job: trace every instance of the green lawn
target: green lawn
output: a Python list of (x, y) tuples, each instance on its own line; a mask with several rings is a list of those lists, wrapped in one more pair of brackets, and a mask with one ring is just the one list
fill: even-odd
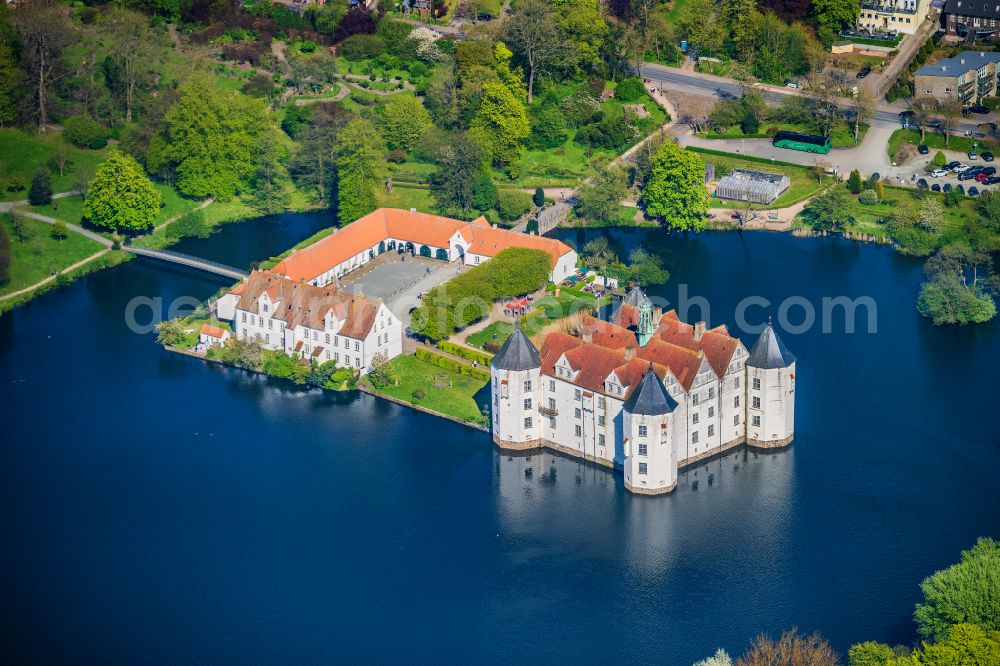
[[(707, 132), (702, 135), (706, 138), (713, 139), (772, 138), (777, 131), (784, 130), (816, 134), (816, 127), (789, 123), (780, 123), (764, 122), (759, 133), (753, 134), (744, 134), (738, 126), (733, 126), (721, 132)], [(854, 140), (854, 127), (845, 123), (839, 123), (830, 133), (831, 146), (835, 148), (856, 146), (858, 142)], [(859, 129), (859, 141), (864, 139), (864, 136), (869, 128), (868, 124), (863, 124)]]
[(927, 131), (922, 141), (919, 130), (911, 129), (901, 129), (895, 131), (890, 138), (888, 146), (888, 153), (891, 159), (901, 146), (906, 143), (917, 145), (924, 142), (930, 149), (947, 149), (967, 153), (973, 149), (973, 140), (977, 145), (977, 151), (993, 150), (995, 146), (994, 141), (974, 139), (962, 136), (951, 136), (946, 147), (944, 135), (937, 132)]
[(0, 128), (0, 164), (3, 170), (5, 182), (12, 174), (18, 174), (24, 179), (25, 189), (17, 192), (8, 192), (6, 185), (0, 189), (0, 200), (22, 200), (27, 198), (27, 189), (35, 172), (39, 166), (48, 165), (57, 147), (63, 145), (67, 147), (70, 161), (61, 176), (56, 168), (53, 173), (53, 192), (61, 192), (73, 189), (81, 182), (90, 181), (98, 166), (105, 158), (107, 149), (100, 150), (80, 149), (73, 146), (64, 140), (61, 132), (55, 131), (36, 133), (10, 128)]
[[(43, 206), (31, 206), (30, 210), (72, 223), (77, 224), (81, 223), (84, 200), (82, 196), (75, 195), (52, 200), (50, 204)], [(161, 183), (154, 184), (163, 198), (161, 209), (156, 220), (157, 226), (171, 218), (193, 209), (199, 205), (200, 201), (182, 196), (173, 188)]]
[[(813, 195), (820, 190), (820, 185), (808, 167), (780, 162), (773, 162), (761, 159), (760, 161), (707, 151), (690, 146), (688, 150), (699, 153), (705, 163), (713, 163), (717, 165), (723, 165), (731, 169), (740, 168), (784, 174), (789, 176), (791, 183), (789, 189), (767, 208), (779, 208), (792, 205)], [(711, 203), (711, 207), (727, 207), (732, 206), (733, 202), (726, 200), (720, 200), (713, 197)]]
[(58, 240), (51, 237), (52, 225), (29, 218), (23, 218), (31, 237), (22, 243), (15, 236), (8, 218), (5, 214), (1, 222), (6, 226), (11, 240), (11, 263), (9, 280), (0, 284), (0, 295), (19, 290), (34, 284), (50, 276), (53, 271), (60, 271), (75, 263), (100, 251), (103, 247), (99, 242), (70, 231), (66, 239)]
[[(531, 311), (521, 319), (522, 329), (530, 336), (537, 334), (553, 322), (581, 311), (586, 312), (592, 311), (596, 304), (595, 298), (592, 294), (562, 287), (557, 298), (552, 290), (545, 296), (537, 300)], [(469, 335), (466, 340), (467, 345), (495, 353), (513, 330), (513, 324), (506, 322), (493, 322), (481, 331)]]
[[(474, 397), (488, 382), (454, 373), (412, 356), (398, 356), (390, 362), (392, 373), (399, 384), (391, 383), (378, 391), (397, 399), (451, 416), (463, 421), (483, 422), (482, 412)], [(415, 397), (414, 393), (419, 390), (423, 393), (423, 397)]]
[(385, 207), (405, 209), (415, 208), (422, 212), (434, 212), (436, 204), (433, 195), (428, 187), (407, 186), (394, 184), (393, 192), (381, 194), (381, 205)]

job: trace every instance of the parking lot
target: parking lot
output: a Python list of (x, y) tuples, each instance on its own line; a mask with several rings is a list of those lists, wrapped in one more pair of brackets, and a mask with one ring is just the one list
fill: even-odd
[(449, 262), (406, 254), (402, 255), (387, 251), (359, 269), (343, 277), (340, 282), (341, 289), (385, 302), (390, 309), (405, 325), (409, 324), (408, 310), (420, 304), (419, 295), (446, 281), (458, 273), (462, 266), (460, 262)]

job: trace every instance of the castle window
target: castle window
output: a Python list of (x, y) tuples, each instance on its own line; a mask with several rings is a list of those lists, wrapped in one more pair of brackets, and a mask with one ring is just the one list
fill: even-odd
[(755, 409), (760, 409), (760, 398), (756, 396), (752, 398), (752, 407)]
[(698, 424), (699, 422), (699, 414), (697, 413), (693, 413), (692, 416), (692, 424)]
[(708, 426), (707, 435), (710, 437), (714, 436), (714, 425), (710, 425)]
[(242, 321), (245, 323), (247, 320), (247, 314), (248, 313), (244, 312), (242, 314)]
[(529, 411), (532, 407), (532, 400), (531, 398), (527, 398), (523, 400), (524, 409)]
[(647, 435), (647, 426), (643, 425), (639, 425), (638, 428), (638, 436), (641, 437), (646, 437)]
[(740, 378), (736, 376), (735, 381), (735, 388), (739, 389), (741, 384)]
[(708, 392), (708, 398), (712, 400), (715, 396), (715, 394), (714, 387), (709, 387)]
[(598, 416), (598, 425), (600, 426), (604, 426), (606, 422), (604, 416)]
[(582, 435), (582, 428), (580, 425), (576, 425), (575, 428), (575, 435), (578, 437)]
[(597, 396), (597, 405), (600, 409), (601, 408), (605, 407), (605, 400), (603, 396)]
[(647, 473), (647, 464), (645, 463), (639, 463), (639, 469), (638, 473), (641, 475), (646, 475)]
[(598, 437), (598, 444), (601, 446), (605, 446), (605, 435), (603, 434), (599, 434)]
[(694, 443), (698, 443), (699, 439), (699, 433), (696, 431), (692, 433), (691, 438), (691, 442)]
[(356, 341), (355, 340), (354, 350), (356, 351), (360, 351), (360, 342)]
[(734, 407), (739, 407), (740, 405), (740, 396), (738, 395), (734, 397)]
[(709, 418), (713, 418), (714, 416), (714, 407), (709, 407), (708, 412), (708, 416)]
[(759, 378), (755, 378), (754, 377), (752, 386), (753, 390), (760, 390), (761, 386)]
[(531, 428), (532, 426), (533, 420), (532, 422), (532, 417), (526, 417), (524, 420), (524, 427), (527, 428)]
[(268, 310), (269, 306), (265, 303), (266, 304), (262, 304), (263, 313), (264, 312), (268, 312)]
[(740, 424), (740, 417), (738, 414), (734, 416), (734, 425), (737, 426)]
[(549, 417), (549, 427), (554, 429), (555, 427), (556, 429), (556, 419), (553, 417)]
[(638, 455), (645, 456), (648, 452), (648, 448), (646, 444), (639, 444), (638, 447)]
[(692, 404), (694, 405), (698, 405), (699, 403), (699, 395), (696, 393), (692, 395)]
[(552, 398), (548, 398), (548, 405), (549, 409), (554, 410), (556, 409), (556, 400)]
[(581, 399), (581, 390), (579, 389), (575, 389), (574, 392), (574, 399), (578, 401), (582, 400)]
[(327, 332), (325, 335), (325, 343), (328, 344), (330, 343), (330, 336)]
[(752, 417), (752, 424), (755, 428), (760, 426), (760, 416), (756, 415)]
[(581, 409), (579, 408), (575, 408), (575, 412), (574, 414), (576, 418), (581, 418), (582, 414)]
[(268, 328), (269, 330), (273, 330), (273, 319), (269, 319), (268, 322)]
[(555, 392), (556, 388), (554, 380), (549, 380), (549, 391), (551, 392)]
[(532, 384), (530, 380), (526, 380), (525, 382), (524, 380), (524, 391), (531, 391), (532, 389)]

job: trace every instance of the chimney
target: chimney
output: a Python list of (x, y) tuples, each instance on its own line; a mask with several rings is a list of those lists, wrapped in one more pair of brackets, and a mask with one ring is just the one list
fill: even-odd
[(493, 225), (492, 223), (492, 228), (495, 229), (499, 228), (498, 227), (498, 226), (495, 222)]
[(410, 209), (410, 213), (415, 213), (417, 212), (415, 207), (411, 207)]
[(624, 359), (626, 362), (630, 361), (635, 358), (637, 350), (635, 346), (627, 346), (624, 351)]
[(700, 321), (694, 325), (694, 329), (693, 333), (695, 341), (700, 341), (702, 338), (706, 330), (706, 322)]
[(593, 339), (592, 330), (589, 328), (585, 328), (581, 333), (581, 338), (584, 344), (588, 344), (592, 343)]

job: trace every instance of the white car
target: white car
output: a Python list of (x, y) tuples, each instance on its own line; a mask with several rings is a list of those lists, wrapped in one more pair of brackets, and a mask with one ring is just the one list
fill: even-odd
[(947, 175), (949, 172), (943, 169), (935, 169), (935, 170), (931, 172), (931, 176), (936, 178)]
[(968, 165), (962, 164), (960, 163), (952, 169), (952, 172), (957, 174), (970, 167)]

